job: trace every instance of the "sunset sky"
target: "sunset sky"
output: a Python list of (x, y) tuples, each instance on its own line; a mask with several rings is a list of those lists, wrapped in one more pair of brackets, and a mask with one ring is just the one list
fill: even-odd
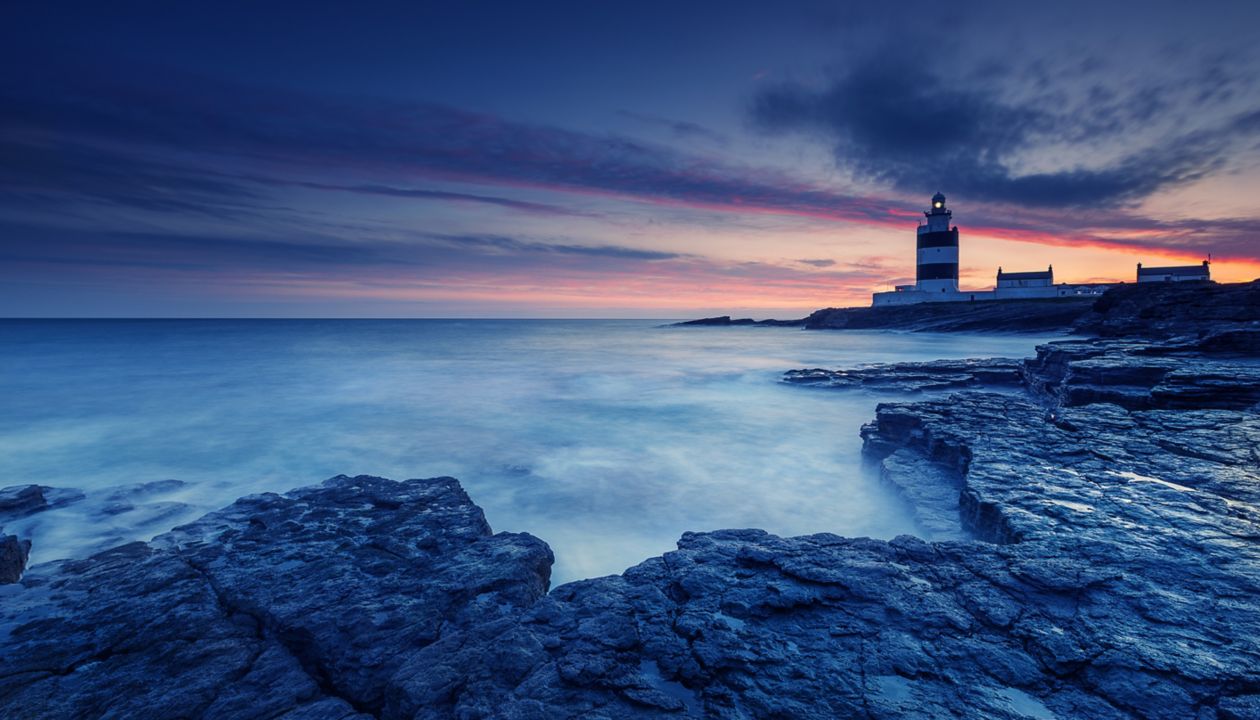
[(870, 2), (466, 2), (384, 3), (9, 3), (0, 35), (0, 316), (683, 317), (711, 314), (798, 317), (818, 307), (867, 304), (870, 293), (913, 280), (914, 229), (933, 192), (945, 192), (960, 230), (963, 287), (990, 288), (998, 265), (1015, 272), (1054, 265), (1056, 280), (1133, 281), (1135, 264), (1197, 263), (1211, 253), (1215, 280), (1236, 281), (1260, 277), (1260, 2), (904, 2), (893, 12)]

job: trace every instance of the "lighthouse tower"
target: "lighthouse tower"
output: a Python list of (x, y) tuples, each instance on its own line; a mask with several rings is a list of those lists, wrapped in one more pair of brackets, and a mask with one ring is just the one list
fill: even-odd
[(931, 293), (937, 296), (958, 292), (959, 266), (959, 236), (957, 227), (950, 227), (952, 213), (946, 206), (944, 195), (939, 192), (932, 197), (930, 210), (925, 211), (926, 223), (918, 227), (917, 244), (916, 291)]

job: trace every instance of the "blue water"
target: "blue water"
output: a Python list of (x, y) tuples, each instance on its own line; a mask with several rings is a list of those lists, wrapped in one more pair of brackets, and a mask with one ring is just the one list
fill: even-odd
[(755, 526), (786, 535), (820, 532), (887, 537), (915, 530), (902, 504), (860, 468), (858, 430), (885, 396), (794, 388), (777, 382), (784, 369), (951, 357), (1024, 356), (1047, 337), (813, 332), (784, 328), (661, 328), (653, 321), (0, 321), (0, 486), (31, 483), (82, 489), (86, 500), (8, 524), (7, 531), (33, 538), (33, 562), (82, 555), (121, 542), (150, 537), (246, 494), (312, 484), (339, 473), (405, 478), (451, 475), (460, 479), (496, 530), (528, 531), (548, 541), (557, 554), (556, 581), (614, 573), (671, 548), (682, 531)]

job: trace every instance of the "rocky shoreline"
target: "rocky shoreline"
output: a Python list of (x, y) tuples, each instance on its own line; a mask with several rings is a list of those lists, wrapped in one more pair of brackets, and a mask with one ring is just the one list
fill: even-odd
[(786, 320), (741, 318), (733, 319), (729, 316), (718, 316), (673, 323), (672, 327), (798, 327), (808, 330), (897, 330), (913, 332), (976, 332), (1039, 333), (1070, 330), (1088, 315), (1097, 299), (1072, 297), (1034, 300), (1008, 300), (967, 303), (933, 303), (904, 306), (830, 308), (818, 310), (801, 319)]
[[(915, 332), (974, 332), (1039, 333), (1060, 331), (1103, 337), (1157, 337), (1186, 332), (1188, 328), (1233, 327), (1256, 321), (1260, 304), (1260, 281), (1230, 284), (1202, 283), (1159, 283), (1119, 285), (1101, 296), (949, 303), (928, 303), (904, 306), (827, 308), (815, 311), (805, 318), (792, 320), (758, 320), (720, 316), (673, 323), (675, 327), (781, 326), (818, 330), (888, 329)], [(1244, 332), (1241, 340), (1254, 343), (1233, 349), (1260, 353), (1251, 334)], [(1218, 341), (1228, 344), (1236, 340), (1223, 333)]]
[[(527, 534), (495, 533), (453, 478), (401, 481), (339, 476), (316, 487), (252, 496), (146, 543), (131, 543), (89, 558), (36, 565), (0, 592), (0, 715), (36, 718), (782, 718), (1145, 718), (1238, 720), (1260, 717), (1260, 307), (1253, 285), (1115, 295), (1088, 314), (1097, 338), (1042, 345), (1035, 358), (792, 371), (783, 377), (806, 392), (897, 389), (928, 394), (916, 402), (883, 403), (862, 431), (865, 455), (913, 509), (922, 533), (886, 541), (823, 534), (785, 539), (752, 529), (684, 534), (676, 550), (615, 575), (548, 588), (552, 555), (545, 543)], [(32, 492), (13, 488), (8, 496), (32, 503)], [(1172, 301), (1190, 309), (1158, 311)]]

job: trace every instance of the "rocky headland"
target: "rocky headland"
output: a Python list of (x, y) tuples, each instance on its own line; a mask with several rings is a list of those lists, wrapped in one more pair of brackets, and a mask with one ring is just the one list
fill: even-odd
[[(917, 332), (967, 332), (1040, 333), (1061, 331), (1109, 337), (1135, 336), (1152, 337), (1186, 332), (1193, 328), (1216, 328), (1257, 321), (1260, 307), (1260, 281), (1230, 284), (1202, 283), (1155, 283), (1118, 285), (1103, 295), (1042, 299), (936, 303), (901, 306), (828, 308), (819, 310), (800, 320), (758, 320), (720, 316), (675, 323), (674, 326), (787, 326), (807, 329), (894, 330)], [(1220, 342), (1231, 342), (1230, 338), (1222, 335)], [(1255, 344), (1246, 347), (1253, 352), (1258, 350)], [(1242, 339), (1254, 341), (1252, 334)]]
[(1045, 299), (999, 300), (973, 302), (927, 303), (914, 305), (823, 309), (814, 312), (803, 320), (802, 327), (813, 330), (834, 329), (887, 329), (922, 332), (1050, 332), (1070, 329), (1089, 313), (1098, 298), (1084, 297)]
[[(1260, 362), (1260, 304), (1245, 288), (1194, 287), (1174, 302), (1207, 304), (1212, 310), (1157, 310), (1149, 323), (1131, 319), (1169, 302), (1173, 288), (1116, 297), (1088, 312), (1097, 338), (1042, 345), (1034, 358), (789, 372), (784, 379), (809, 392), (899, 389), (923, 394), (914, 402), (883, 403), (862, 433), (866, 457), (912, 508), (922, 532), (888, 541), (823, 534), (785, 539), (752, 529), (684, 534), (676, 549), (621, 574), (548, 588), (552, 551), (530, 534), (495, 533), (453, 478), (405, 481), (339, 476), (315, 487), (249, 497), (146, 543), (127, 544), (85, 559), (39, 564), (0, 589), (0, 716), (27, 718), (943, 718), (1146, 718), (1236, 720), (1260, 717)], [(31, 490), (0, 492), (24, 509), (36, 506)]]

